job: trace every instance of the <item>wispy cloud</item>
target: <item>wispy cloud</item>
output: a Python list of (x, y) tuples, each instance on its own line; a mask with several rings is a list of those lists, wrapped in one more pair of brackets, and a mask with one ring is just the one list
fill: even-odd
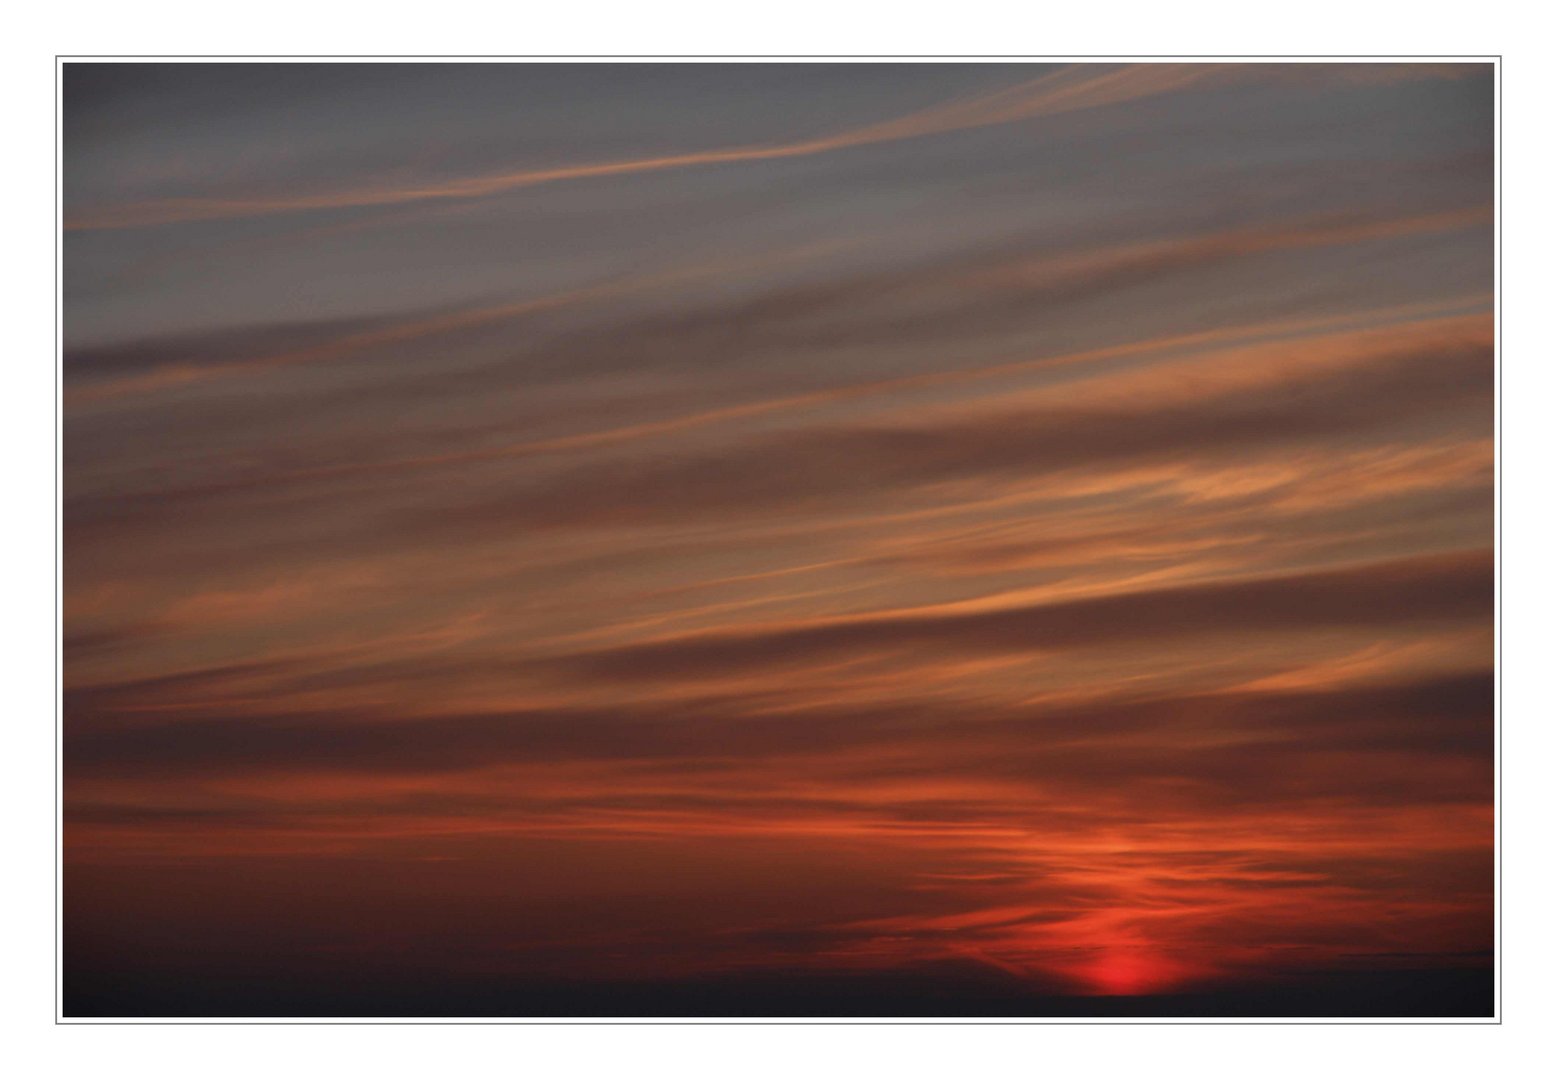
[[(253, 198), (174, 198), (69, 213), (64, 223), (67, 230), (134, 228), (185, 222), (435, 201), (485, 198), (536, 185), (700, 167), (806, 157), (875, 144), (907, 140), (1085, 110), (1104, 108), (1193, 89), (1259, 79), (1260, 69), (1227, 64), (1099, 65), (1079, 64), (984, 95), (951, 102), (897, 118), (812, 139), (772, 145), (757, 144), (632, 159), (524, 169), (400, 187), (368, 187), (316, 194)], [(1391, 76), (1417, 78), (1454, 72), (1450, 69), (1416, 67)]]

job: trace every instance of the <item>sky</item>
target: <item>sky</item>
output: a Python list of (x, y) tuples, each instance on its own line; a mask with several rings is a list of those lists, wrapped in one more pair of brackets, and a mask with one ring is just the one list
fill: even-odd
[(63, 85), (64, 985), (66, 1015), (399, 1016), (1488, 1016), (1493, 955), (1493, 93), (1491, 64), (67, 63)]

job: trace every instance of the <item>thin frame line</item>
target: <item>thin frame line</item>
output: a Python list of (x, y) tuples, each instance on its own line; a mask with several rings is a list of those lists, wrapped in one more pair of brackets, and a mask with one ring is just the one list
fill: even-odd
[[(1502, 940), (1503, 863), (1502, 854), (1502, 697), (1503, 673), (1502, 536), (1502, 324), (1502, 70), (1503, 54), (1135, 54), (1134, 61), (1112, 54), (1074, 54), (1050, 57), (991, 54), (269, 54), (56, 54), (55, 91), (55, 457), (55, 791), (55, 1026), (840, 1026), (1435, 1026), (1502, 1026), (1503, 985)], [(61, 898), (63, 865), (61, 785), (63, 716), (62, 593), (63, 522), (61, 496), (62, 427), (61, 420), (61, 242), (63, 215), (61, 136), (63, 118), (61, 88), (64, 63), (115, 59), (146, 61), (239, 59), (258, 63), (290, 59), (345, 60), (521, 60), (721, 59), (1008, 60), (1021, 63), (1097, 59), (1131, 62), (1173, 59), (1282, 59), (1300, 63), (1324, 59), (1370, 59), (1393, 63), (1429, 59), (1492, 63), (1495, 83), (1496, 261), (1495, 394), (1495, 628), (1496, 632), (1495, 767), (1496, 940), (1494, 952), (1496, 995), (1493, 1017), (1374, 1020), (1342, 1018), (1126, 1020), (1106, 1017), (1004, 1020), (1000, 1019), (832, 1021), (817, 1017), (788, 1020), (662, 1020), (546, 1019), (436, 1020), (432, 1019), (314, 1020), (301, 1019), (195, 1020), (156, 1018), (129, 1020), (68, 1019), (63, 1011)]]

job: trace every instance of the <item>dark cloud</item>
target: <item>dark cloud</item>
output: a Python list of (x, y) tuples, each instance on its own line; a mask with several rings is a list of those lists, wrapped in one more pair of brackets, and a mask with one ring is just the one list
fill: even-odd
[[(982, 706), (972, 719), (963, 705), (885, 701), (867, 708), (807, 707), (767, 716), (736, 704), (541, 710), (403, 717), (368, 708), (263, 715), (211, 706), (190, 708), (165, 695), (171, 684), (120, 686), (67, 698), (66, 749), (77, 776), (159, 775), (290, 772), (435, 773), (522, 763), (569, 762), (704, 762), (715, 774), (781, 754), (797, 759), (863, 748), (917, 750), (906, 759), (886, 755), (866, 773), (961, 771), (995, 776), (1030, 775), (1036, 766), (1052, 780), (1095, 781), (1098, 770), (1120, 776), (1184, 769), (1187, 759), (1160, 749), (1171, 738), (1199, 735), (1228, 745), (1195, 753), (1196, 767), (1232, 779), (1222, 765), (1258, 757), (1277, 763), (1305, 752), (1371, 751), (1447, 754), (1480, 761), (1490, 737), (1491, 677), (1475, 672), (1394, 684), (1311, 691), (1198, 694), (1043, 707)], [(1342, 783), (1365, 790), (1365, 778), (1345, 777)], [(594, 791), (584, 798), (594, 806), (610, 799)], [(159, 717), (157, 703), (178, 708)]]

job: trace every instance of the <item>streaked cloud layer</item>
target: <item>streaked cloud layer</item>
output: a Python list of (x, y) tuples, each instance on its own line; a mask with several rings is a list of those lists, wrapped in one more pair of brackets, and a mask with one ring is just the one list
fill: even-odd
[(70, 65), (65, 75), (65, 745), (67, 1011), (298, 1013), (987, 1013), (1287, 1010), (1389, 1015), (1483, 1010), (1492, 945), (1493, 403), (1491, 84), (1486, 65)]
[[(402, 186), (358, 188), (328, 193), (243, 199), (192, 198), (130, 204), (66, 219), (66, 229), (125, 228), (196, 220), (411, 203), (444, 199), (475, 199), (540, 184), (686, 168), (810, 156), (886, 142), (926, 137), (1068, 112), (1110, 106), (1207, 85), (1226, 84), (1244, 72), (1241, 68), (1209, 64), (1174, 65), (1066, 66), (1028, 81), (874, 124), (794, 142), (737, 146), (623, 160), (523, 169)], [(1459, 73), (1450, 66), (1437, 73), (1451, 77)]]

